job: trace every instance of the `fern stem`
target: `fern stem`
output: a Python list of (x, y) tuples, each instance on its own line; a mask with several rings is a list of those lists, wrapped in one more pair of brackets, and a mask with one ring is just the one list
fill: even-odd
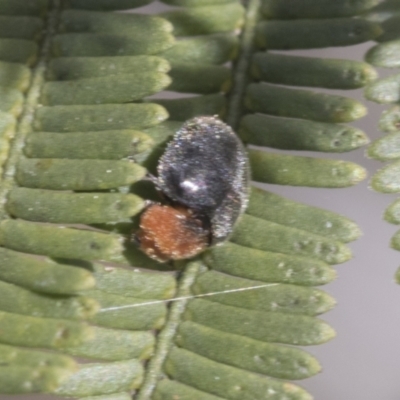
[[(260, 0), (249, 0), (241, 42), (240, 51), (236, 66), (236, 73), (233, 79), (232, 89), (228, 106), (227, 119), (228, 124), (235, 128), (242, 113), (242, 100), (243, 94), (248, 83), (248, 75), (249, 61), (253, 50), (254, 30), (257, 20), (257, 15), (260, 3)], [(170, 349), (172, 343), (182, 315), (186, 307), (188, 300), (183, 300), (174, 303), (171, 308), (167, 322), (164, 328), (160, 333), (158, 339), (158, 345), (154, 356), (150, 361), (142, 387), (135, 400), (149, 400), (156, 385), (159, 377), (161, 373), (161, 369)], [(178, 298), (190, 295), (190, 288), (199, 272), (201, 267), (201, 263), (197, 261), (188, 264), (180, 283), (177, 295)]]
[(34, 119), (34, 115), (39, 103), (40, 92), (44, 81), (47, 63), (50, 53), (51, 38), (57, 27), (58, 17), (61, 7), (60, 0), (53, 0), (47, 19), (44, 30), (45, 34), (41, 47), (38, 61), (32, 72), (31, 84), (26, 96), (24, 107), (17, 126), (16, 134), (11, 145), (8, 159), (5, 164), (3, 177), (0, 190), (0, 202), (3, 206), (0, 210), (0, 220), (8, 218), (7, 212), (5, 210), (4, 206), (6, 202), (6, 197), (10, 189), (15, 185), (14, 176), (16, 168), (17, 160), (23, 157), (23, 147), (26, 136), (32, 129), (32, 123)]
[(233, 77), (233, 83), (229, 101), (226, 122), (235, 130), (242, 113), (243, 106), (242, 103), (244, 92), (249, 81), (248, 74), (249, 65), (251, 61), (251, 55), (253, 51), (254, 43), (254, 31), (258, 18), (258, 12), (260, 5), (260, 0), (248, 0), (247, 9), (243, 31), (241, 40), (239, 56), (235, 68), (236, 73)]
[[(248, 83), (248, 75), (249, 61), (253, 50), (254, 30), (257, 20), (257, 14), (261, 0), (249, 0), (241, 43), (239, 56), (236, 65), (236, 73), (233, 79), (232, 89), (228, 106), (227, 119), (228, 124), (235, 128), (242, 113), (242, 100), (243, 94)], [(164, 328), (160, 333), (158, 337), (158, 344), (155, 353), (148, 366), (146, 375), (141, 389), (135, 400), (149, 400), (154, 390), (161, 372), (162, 367), (170, 349), (182, 315), (186, 307), (188, 299), (180, 301), (174, 302), (170, 310), (169, 316)], [(198, 261), (194, 261), (187, 266), (180, 282), (177, 294), (177, 298), (190, 296), (190, 288), (199, 272), (202, 264)]]
[[(156, 385), (159, 377), (161, 373), (161, 369), (170, 349), (172, 342), (184, 311), (189, 300), (187, 299), (181, 301), (177, 301), (172, 304), (167, 321), (163, 329), (158, 336), (158, 342), (155, 353), (148, 366), (146, 375), (141, 389), (136, 398), (136, 400), (149, 400)], [(176, 296), (177, 298), (190, 296), (190, 289), (194, 281), (200, 270), (202, 264), (198, 261), (192, 261), (186, 268), (180, 281), (179, 287)]]

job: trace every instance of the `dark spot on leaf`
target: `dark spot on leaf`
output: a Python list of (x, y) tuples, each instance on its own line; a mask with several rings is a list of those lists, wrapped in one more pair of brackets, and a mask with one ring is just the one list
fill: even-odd
[(101, 248), (101, 247), (98, 243), (94, 242), (91, 242), (90, 244), (90, 248), (94, 250), (100, 250)]

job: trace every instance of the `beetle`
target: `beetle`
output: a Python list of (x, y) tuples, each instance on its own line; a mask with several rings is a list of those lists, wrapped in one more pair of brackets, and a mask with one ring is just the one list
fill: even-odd
[(244, 146), (231, 128), (216, 116), (199, 116), (186, 121), (169, 142), (157, 166), (157, 176), (152, 179), (157, 189), (166, 200), (166, 204), (153, 203), (141, 214), (139, 231), (134, 235), (142, 251), (152, 258), (162, 262), (193, 257), (207, 248), (224, 242), (230, 235), (236, 222), (247, 206), (249, 194), (249, 163)]

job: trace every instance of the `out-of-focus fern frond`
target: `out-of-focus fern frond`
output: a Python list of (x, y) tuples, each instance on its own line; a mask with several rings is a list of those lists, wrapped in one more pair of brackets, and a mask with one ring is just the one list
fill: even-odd
[[(397, 73), (368, 85), (365, 91), (366, 98), (381, 104), (393, 104), (390, 108), (383, 112), (379, 122), (379, 128), (386, 135), (371, 144), (366, 152), (368, 156), (377, 160), (389, 163), (377, 172), (371, 179), (371, 186), (374, 190), (385, 193), (400, 193), (400, 181), (399, 177), (400, 169), (400, 109), (398, 105), (400, 98), (400, 83), (399, 74)], [(383, 32), (376, 40), (380, 43), (370, 49), (366, 56), (367, 61), (376, 66), (386, 68), (398, 68), (400, 64), (400, 30), (398, 25), (400, 12), (400, 2), (395, 0), (386, 0), (366, 14), (365, 18), (380, 22)], [(389, 223), (400, 224), (398, 199), (385, 209), (384, 217)], [(395, 250), (400, 250), (399, 231), (392, 238), (391, 245)], [(400, 270), (396, 275), (396, 279), (400, 283)]]

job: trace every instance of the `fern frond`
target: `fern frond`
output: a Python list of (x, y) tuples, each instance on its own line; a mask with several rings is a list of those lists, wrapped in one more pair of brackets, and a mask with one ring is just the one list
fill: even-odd
[[(399, 176), (400, 168), (398, 151), (399, 147), (400, 114), (398, 105), (399, 99), (399, 77), (397, 73), (386, 78), (380, 79), (368, 85), (365, 91), (366, 98), (381, 104), (395, 104), (383, 112), (379, 122), (379, 128), (385, 135), (374, 142), (368, 147), (367, 155), (377, 160), (391, 162), (378, 171), (371, 179), (371, 187), (378, 192), (389, 193), (400, 193), (400, 185)], [(379, 44), (370, 49), (366, 55), (366, 60), (373, 65), (386, 68), (398, 68), (400, 64), (400, 32), (397, 26), (399, 17), (400, 5), (397, 1), (385, 1), (365, 15), (366, 18), (380, 22), (383, 32), (376, 40)], [(387, 222), (394, 224), (399, 224), (399, 201), (395, 200), (385, 211), (384, 217)], [(399, 231), (392, 237), (391, 245), (395, 250), (400, 250)], [(399, 272), (396, 272), (396, 278), (399, 283)]]
[[(283, 149), (328, 152), (350, 151), (367, 143), (368, 138), (362, 131), (342, 124), (364, 116), (366, 109), (361, 103), (337, 95), (325, 95), (276, 85), (350, 89), (364, 86), (375, 79), (376, 71), (366, 63), (302, 58), (270, 53), (263, 50), (351, 45), (372, 39), (382, 32), (376, 23), (353, 17), (377, 4), (374, 0), (324, 2), (321, 8), (312, 0), (306, 8), (291, 7), (290, 12), (282, 0), (250, 0), (245, 8), (238, 0), (169, 0), (164, 3), (183, 7), (155, 15), (110, 12), (144, 6), (149, 0), (53, 0), (47, 12), (47, 1), (0, 0), (0, 95), (1, 162), (5, 170), (0, 194), (4, 204), (0, 226), (0, 290), (8, 294), (0, 303), (0, 357), (10, 367), (7, 373), (0, 372), (0, 391), (7, 393), (44, 392), (90, 400), (128, 399), (133, 392), (137, 400), (160, 399), (244, 400), (257, 398), (302, 400), (312, 398), (304, 389), (287, 381), (308, 378), (321, 370), (318, 361), (303, 350), (291, 346), (321, 344), (335, 337), (334, 329), (316, 316), (333, 308), (335, 299), (315, 287), (335, 279), (334, 265), (352, 257), (346, 244), (361, 235), (356, 223), (333, 213), (289, 200), (260, 189), (252, 189), (249, 207), (227, 244), (211, 249), (196, 260), (164, 266), (148, 259), (126, 240), (147, 200), (157, 198), (152, 187), (141, 181), (147, 170), (152, 172), (167, 140), (185, 120), (197, 115), (220, 114), (237, 130), (246, 144)], [(254, 181), (274, 184), (321, 187), (353, 186), (365, 177), (364, 169), (350, 162), (280, 154), (249, 148)], [(172, 100), (157, 96), (163, 90), (196, 95)], [(75, 363), (74, 356), (97, 363)], [(17, 22), (25, 21), (22, 30), (13, 29)], [(49, 353), (22, 347), (49, 349)], [(222, 65), (233, 60), (233, 68)]]

